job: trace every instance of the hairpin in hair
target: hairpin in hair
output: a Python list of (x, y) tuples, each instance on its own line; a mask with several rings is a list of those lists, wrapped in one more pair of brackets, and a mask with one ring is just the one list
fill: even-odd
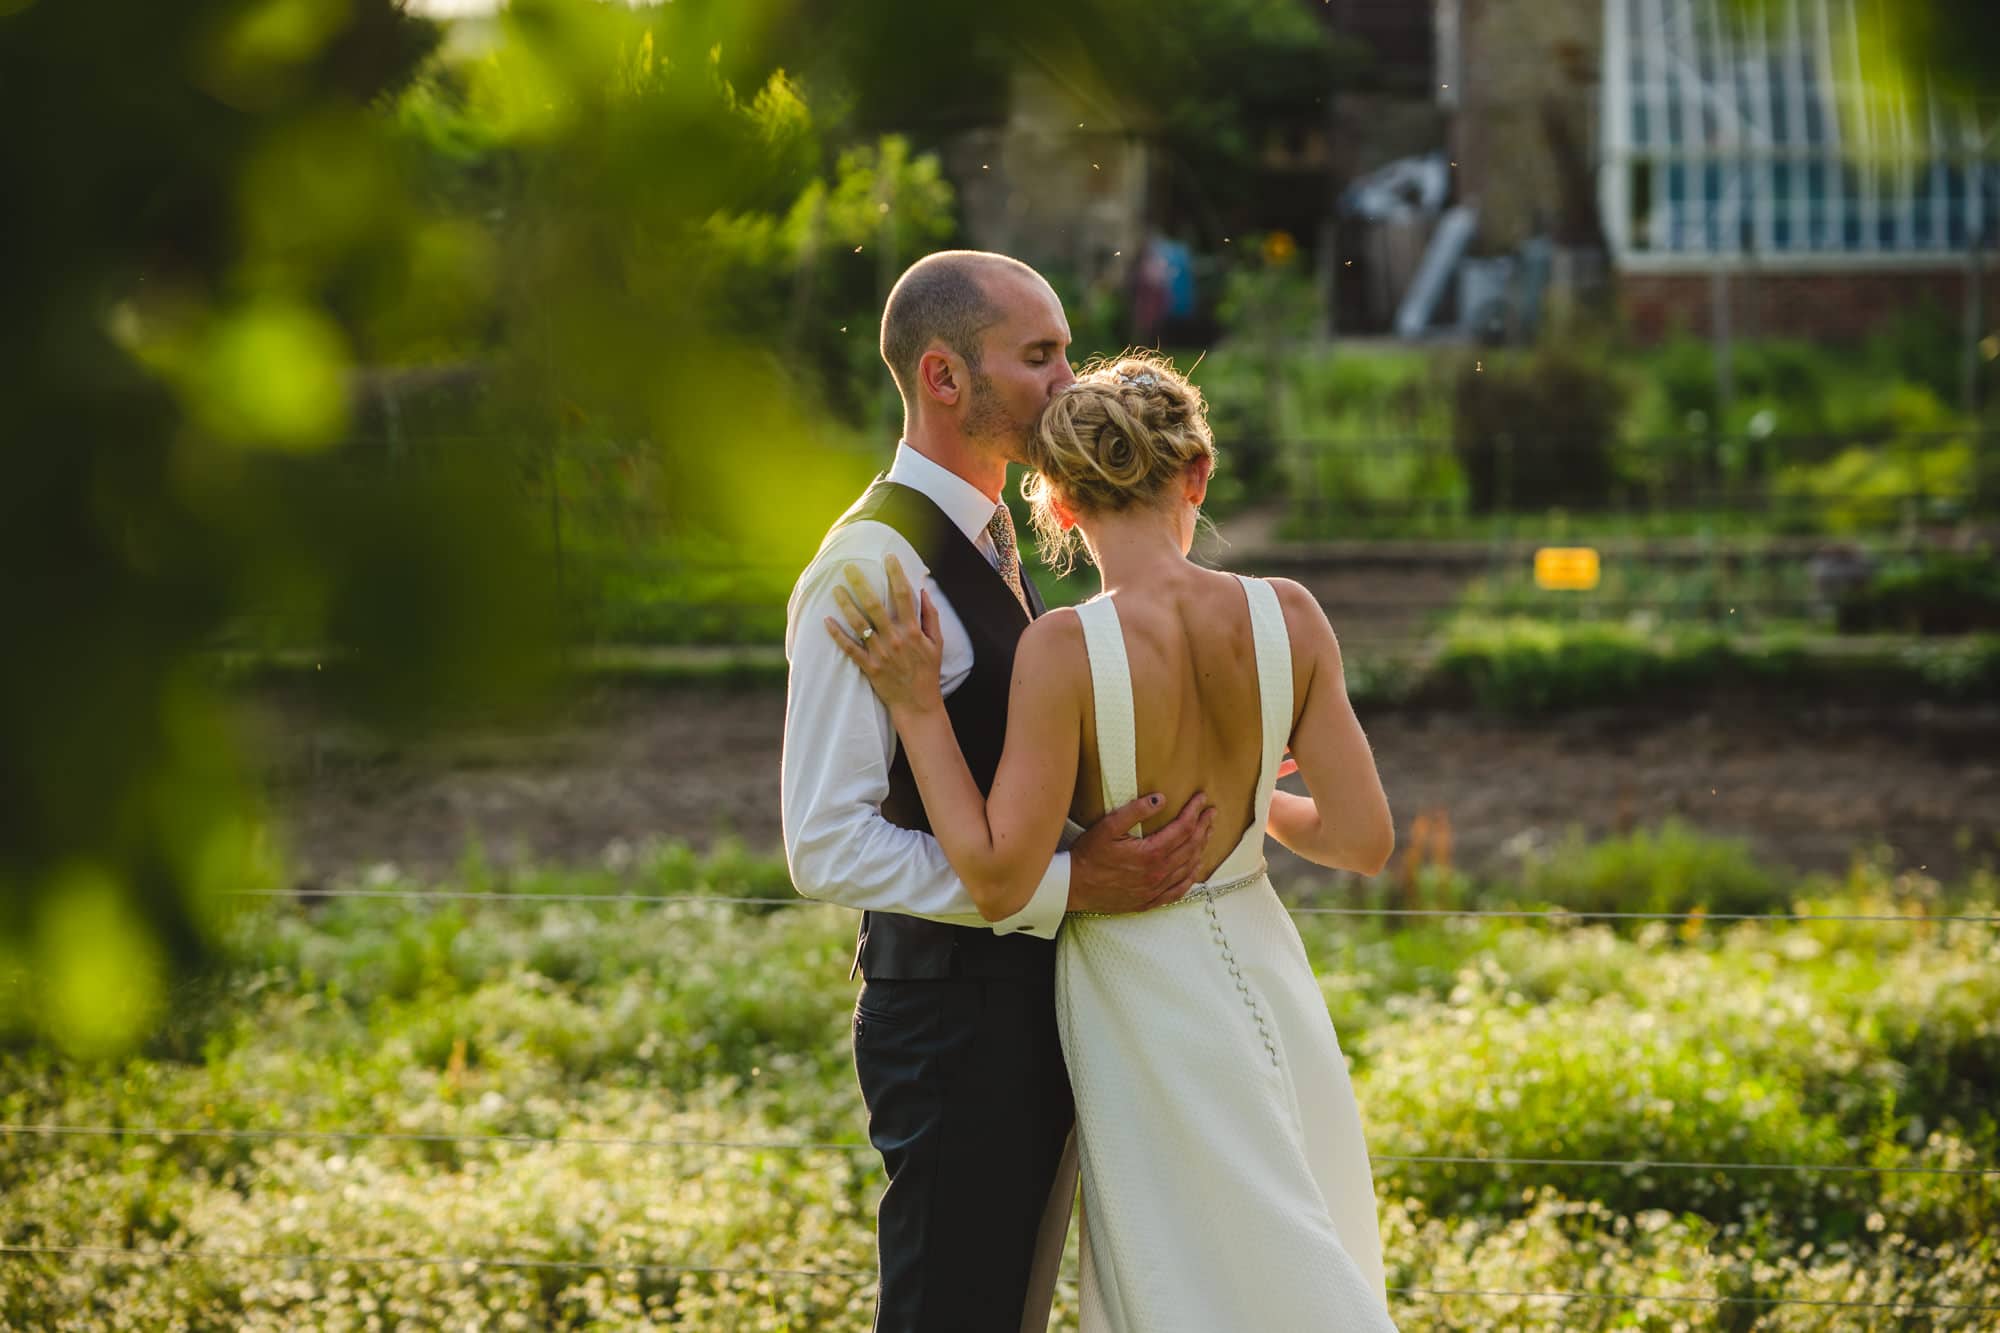
[(1160, 376), (1152, 370), (1149, 369), (1137, 372), (1120, 372), (1119, 377), (1123, 382), (1137, 386), (1150, 388), (1158, 386), (1161, 382)]

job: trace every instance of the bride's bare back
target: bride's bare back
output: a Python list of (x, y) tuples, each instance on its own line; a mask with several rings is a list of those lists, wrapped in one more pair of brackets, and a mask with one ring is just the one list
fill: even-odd
[[(1164, 793), (1162, 812), (1147, 822), (1146, 831), (1165, 825), (1195, 792), (1205, 792), (1218, 811), (1214, 832), (1203, 858), (1201, 877), (1205, 878), (1225, 859), (1252, 821), (1261, 763), (1261, 700), (1250, 613), (1243, 586), (1234, 576), (1187, 565), (1186, 573), (1162, 585), (1113, 594), (1132, 675), (1138, 790)], [(1087, 827), (1105, 814), (1094, 711), (1087, 659), (1082, 664), (1082, 746), (1070, 817)], [(1287, 701), (1290, 715), (1296, 714), (1295, 700)]]
[[(1164, 824), (1196, 792), (1205, 794), (1218, 813), (1201, 861), (1201, 879), (1221, 865), (1251, 825), (1261, 773), (1262, 707), (1248, 600), (1237, 577), (1189, 565), (1112, 594), (1132, 677), (1137, 790), (1163, 793), (1160, 812), (1144, 821), (1147, 833)], [(1393, 846), (1393, 827), (1372, 754), (1347, 696), (1337, 641), (1318, 603), (1298, 583), (1272, 580), (1284, 616), (1292, 664), (1293, 699), (1284, 701), (1291, 725), (1288, 741), (1311, 797), (1275, 796), (1266, 831), (1291, 850), (1321, 864), (1375, 874)], [(1105, 814), (1090, 665), (1080, 619), (1057, 611), (1030, 628), (1038, 659), (1061, 674), (1052, 695), (1067, 699), (1075, 713), (1079, 751), (1068, 816), (1087, 828)]]

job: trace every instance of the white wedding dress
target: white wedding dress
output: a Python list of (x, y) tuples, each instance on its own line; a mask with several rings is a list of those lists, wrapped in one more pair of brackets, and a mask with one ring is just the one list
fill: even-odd
[[(1390, 1330), (1375, 1198), (1357, 1103), (1331, 1020), (1295, 927), (1269, 882), (1263, 855), (1264, 829), (1278, 766), (1289, 739), (1293, 689), (1288, 636), (1275, 592), (1266, 581), (1242, 578), (1251, 614), (1262, 704), (1263, 758), (1253, 822), (1224, 863), (1181, 902), (1134, 916), (1069, 915), (1058, 938), (1057, 1001), (1061, 1038), (1076, 1101), (1083, 1198), (1082, 1333), (1305, 1333), (1309, 1330)], [(1137, 796), (1131, 675), (1114, 601), (1103, 597), (1080, 606), (1092, 671), (1104, 806), (1114, 808)]]

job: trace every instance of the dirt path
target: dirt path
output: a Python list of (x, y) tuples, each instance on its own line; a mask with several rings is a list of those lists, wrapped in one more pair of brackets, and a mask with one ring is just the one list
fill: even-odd
[[(1707, 832), (1746, 838), (1760, 857), (1805, 869), (1841, 870), (1856, 848), (1886, 839), (1903, 863), (1954, 879), (1975, 864), (2000, 859), (2000, 714), (1906, 710), (1889, 714), (1832, 716), (1784, 723), (1755, 713), (1638, 718), (1622, 713), (1589, 713), (1531, 725), (1454, 715), (1379, 712), (1364, 719), (1406, 848), (1418, 813), (1446, 812), (1460, 865), (1492, 868), (1509, 845), (1558, 838), (1571, 823), (1594, 835), (1679, 816)], [(256, 701), (268, 745), (272, 791), (286, 820), (300, 878), (337, 879), (382, 861), (425, 870), (447, 870), (475, 837), (491, 861), (596, 862), (613, 842), (676, 837), (702, 846), (732, 834), (759, 852), (779, 849), (778, 770), (783, 714), (782, 692), (605, 687), (580, 703), (563, 725), (536, 736), (460, 742), (432, 753), (393, 753), (348, 733), (306, 725), (297, 698), (273, 691)], [(1274, 870), (1282, 880), (1315, 874), (1274, 847)]]

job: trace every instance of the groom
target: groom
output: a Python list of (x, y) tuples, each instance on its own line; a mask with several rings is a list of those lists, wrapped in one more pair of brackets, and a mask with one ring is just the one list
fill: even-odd
[(880, 349), (903, 399), (906, 424), (891, 467), (834, 526), (791, 594), (786, 642), (790, 671), (782, 773), (783, 826), (788, 863), (799, 893), (861, 910), (856, 966), (864, 978), (853, 1024), (855, 1060), (871, 1134), (891, 1180), (880, 1205), (877, 1333), (1012, 1333), (1045, 1328), (1074, 1188), (1073, 1106), (1053, 1008), (1054, 939), (1066, 910), (1130, 913), (1175, 900), (1193, 883), (1214, 813), (1198, 795), (1169, 826), (1142, 840), (1122, 837), (1162, 799), (1150, 794), (1111, 813), (1051, 861), (1029, 906), (1001, 922), (985, 922), (932, 836), (921, 798), (886, 711), (865, 679), (821, 629), (849, 561), (875, 571), (890, 553), (928, 589), (941, 625), (946, 708), (980, 790), (989, 789), (1003, 746), (1016, 641), (1043, 603), (1021, 570), (1012, 521), (1000, 498), (1008, 463), (1021, 461), (1046, 400), (1075, 379), (1066, 356), (1070, 332), (1057, 295), (1033, 268), (1000, 254), (956, 250), (931, 255), (908, 268), (888, 296)]

